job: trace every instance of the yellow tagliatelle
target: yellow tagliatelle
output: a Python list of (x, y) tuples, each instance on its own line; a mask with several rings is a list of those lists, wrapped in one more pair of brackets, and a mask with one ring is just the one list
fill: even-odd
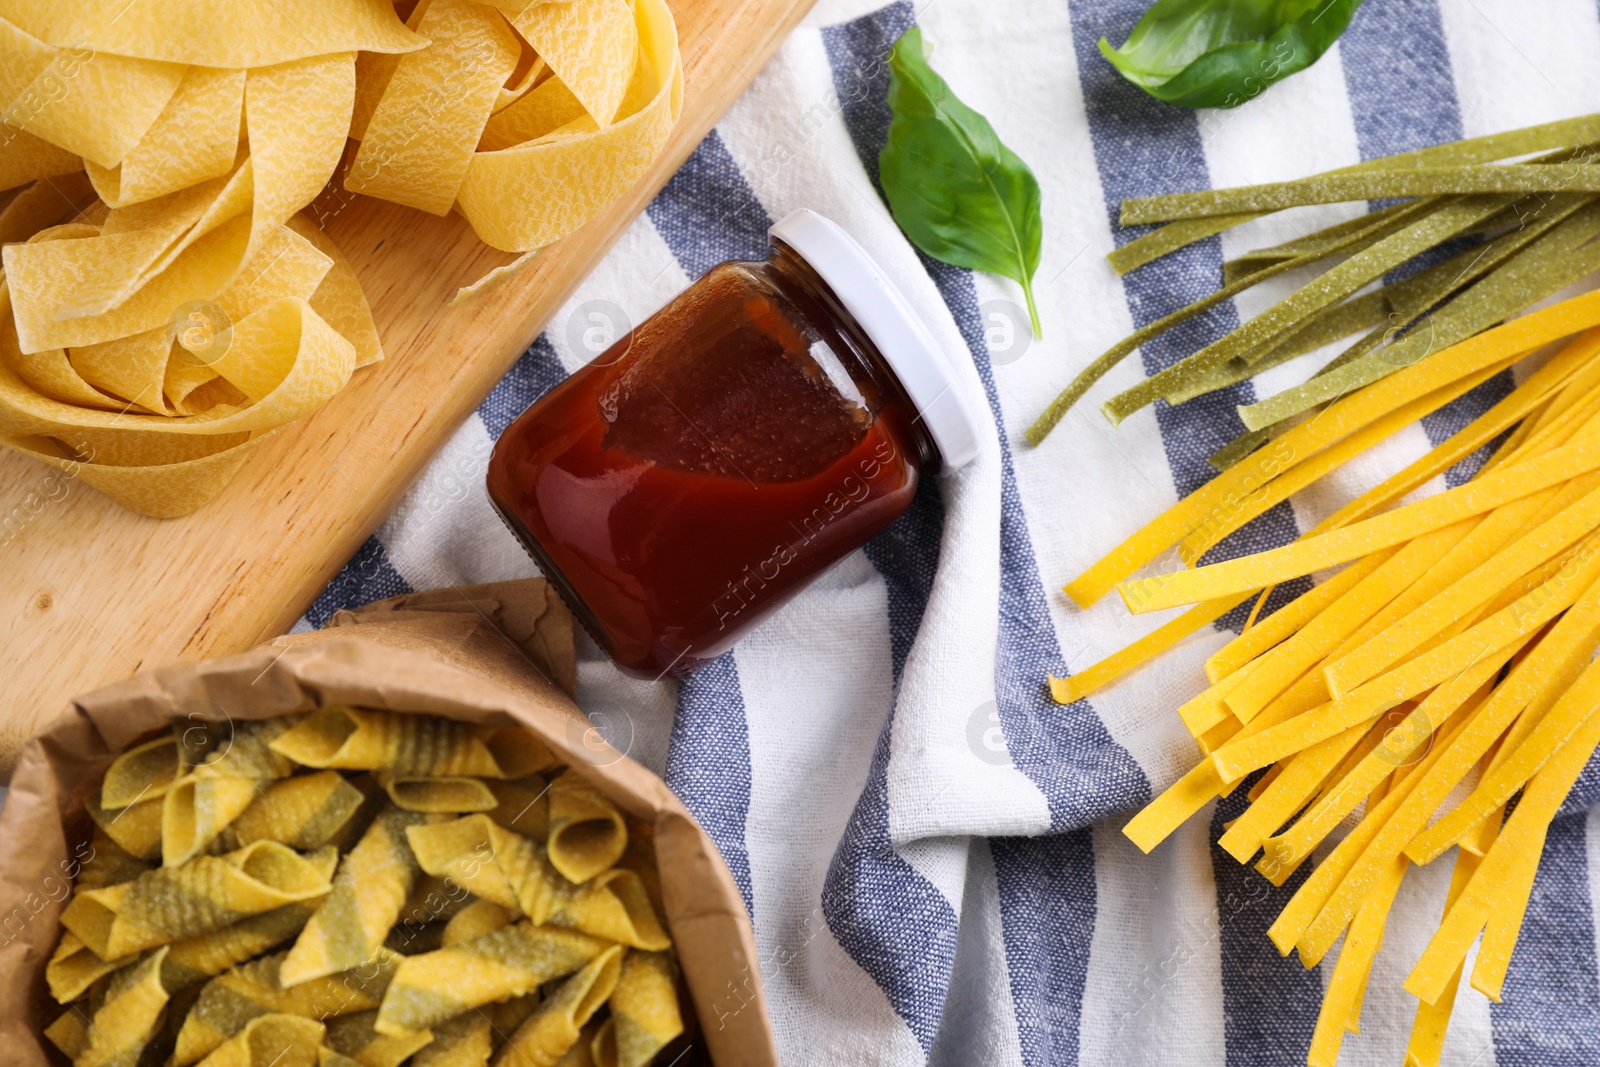
[[(450, 27), (447, 42), (456, 54), (427, 55), (432, 49), (403, 58), (396, 67), (366, 129), (345, 185), (353, 191), (416, 199), (416, 205), (443, 214), (453, 203), (485, 242), (504, 251), (527, 252), (542, 248), (578, 228), (636, 181), (659, 154), (682, 106), (682, 66), (672, 14), (662, 0), (573, 0), (529, 6), (510, 20), (522, 44), (539, 52), (553, 73), (523, 99), (503, 109), (489, 130), (506, 53), (498, 34), (471, 30), (463, 23), (483, 21), (485, 8), (465, 0), (435, 0), (422, 20)], [(436, 120), (445, 109), (466, 110), (478, 136), (464, 147), (457, 127)]]
[[(311, 412), (342, 386), (375, 337), (364, 303), (331, 313), (332, 327), (310, 303), (331, 273), (343, 305), (352, 305), (350, 268), (284, 225), (324, 187), (343, 151), (353, 101), (355, 51), (398, 52), (423, 47), (384, 4), (325, 5), (289, 21), (276, 4), (143, 4), (110, 20), (95, 4), (0, 2), (0, 136), (0, 185), (37, 184), (17, 196), (30, 210), (8, 221), (0, 331), (0, 442), (64, 470), (135, 510), (160, 517), (187, 514), (217, 494), (254, 448), (283, 425)], [(83, 169), (101, 201), (93, 203), (76, 177), (73, 196), (50, 196), (59, 176)]]
[[(1468, 950), (1483, 932), (1471, 985), (1498, 1000), (1532, 895), (1546, 829), (1600, 743), (1600, 668), (1593, 659), (1600, 632), (1600, 346), (1600, 301), (1587, 294), (1525, 316), (1415, 362), (1297, 425), (1129, 538), (1067, 588), (1076, 601), (1089, 604), (1116, 584), (1133, 611), (1197, 604), (1163, 629), (1169, 637), (1289, 578), (1345, 565), (1284, 609), (1251, 623), (1205, 665), (1208, 686), (1176, 709), (1200, 748), (1201, 760), (1126, 824), (1125, 834), (1147, 852), (1211, 800), (1243, 785), (1250, 801), (1219, 836), (1222, 849), (1281, 887), (1301, 868), (1311, 868), (1267, 933), (1276, 947), (1312, 968), (1326, 961), (1323, 1006), (1310, 1041), (1308, 1064), (1335, 1064), (1345, 1032), (1358, 1032), (1361, 1006), (1392, 905), (1408, 872), (1459, 845), (1443, 921), (1404, 987), (1420, 999), (1406, 1062), (1437, 1065)], [(1585, 329), (1483, 415), (1423, 456), (1340, 508), (1292, 545), (1172, 574), (1135, 578), (1132, 573), (1175, 544), (1189, 563), (1267, 505), (1292, 495), (1445, 398), (1515, 364), (1539, 344)], [(1059, 699), (1083, 695), (1170, 641), (1163, 637), (1052, 685)], [(1461, 486), (1409, 503), (1404, 498), (1498, 438), (1491, 457)], [(1445, 809), (1475, 767), (1479, 779), (1459, 805)]]
[(0, 443), (51, 464), (136, 511), (159, 517), (183, 516), (215, 497), (262, 442), (323, 404), (382, 351), (369, 306), (347, 261), (301, 212), (332, 179), (351, 135), (361, 142), (344, 181), (346, 188), (443, 215), (455, 209), (493, 246), (525, 255), (478, 284), (502, 277), (612, 203), (657, 158), (681, 106), (682, 66), (673, 19), (663, 0), (567, 0), (535, 4), (437, 0), (417, 5), (408, 29), (385, 0), (314, 3), (303, 0), (149, 0), (107, 16), (100, 5), (81, 0), (0, 0), (0, 193), (20, 189), (0, 213), (5, 272), (0, 314)]

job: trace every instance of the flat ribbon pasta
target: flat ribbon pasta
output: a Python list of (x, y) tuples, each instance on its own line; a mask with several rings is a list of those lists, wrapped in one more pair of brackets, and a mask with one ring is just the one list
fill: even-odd
[[(351, 132), (362, 144), (344, 182), (348, 190), (383, 197), (441, 215), (454, 208), (468, 220), (481, 240), (504, 251), (531, 253), (578, 229), (639, 179), (659, 155), (682, 107), (682, 64), (673, 17), (663, 0), (575, 0), (538, 4), (484, 4), (468, 0), (432, 0), (414, 28), (434, 43), (427, 49), (398, 58), (379, 56), (358, 68), (358, 102)], [(537, 55), (538, 70), (529, 66), (517, 80), (512, 72), (529, 52)], [(502, 275), (503, 267), (465, 291), (465, 295)]]
[(104, 167), (86, 159), (86, 170), (96, 192), (107, 205), (114, 208), (153, 199), (209, 179), (223, 177), (233, 169), (237, 158), (246, 70), (189, 67), (165, 107), (138, 142), (114, 167)]
[[(318, 407), (345, 384), (353, 370), (382, 356), (369, 310), (347, 262), (322, 250), (331, 243), (288, 223), (323, 189), (342, 155), (355, 98), (355, 53), (396, 54), (425, 46), (382, 2), (313, 6), (287, 22), (277, 3), (145, 4), (107, 20), (94, 4), (0, 1), (0, 189), (39, 182), (24, 210), (4, 219), (7, 324), (0, 332), (0, 443), (56, 467), (136, 511), (161, 518), (187, 514), (213, 498), (272, 431)], [(42, 196), (43, 184), (84, 169), (101, 203), (80, 213), (78, 199)], [(285, 298), (305, 305), (302, 312), (259, 313)], [(284, 247), (290, 240), (310, 251), (310, 258)], [(186, 46), (175, 39), (200, 25)], [(255, 41), (235, 36), (259, 28)]]
[[(145, 3), (131, 5), (115, 18), (106, 18), (104, 6), (96, 0), (2, 0), (0, 17), (41, 41), (62, 48), (80, 44), (92, 50), (150, 60), (213, 67), (254, 67), (332, 52), (402, 53), (424, 47), (427, 41), (407, 31), (384, 0), (363, 0), (333, 5), (314, 0), (240, 0), (221, 9), (215, 4)], [(225, 28), (217, 20), (226, 15)]]
[[(80, 397), (41, 391), (38, 376), (23, 374), (26, 357), (17, 346), (12, 317), (0, 324), (0, 443), (38, 458), (143, 514), (167, 518), (192, 512), (220, 492), (250, 452), (283, 426), (315, 411), (346, 383), (356, 364), (356, 349), (301, 298), (287, 297), (266, 304), (229, 326), (226, 352), (208, 354), (210, 365), (196, 367), (180, 343), (172, 341), (160, 373), (132, 393), (168, 407), (153, 413), (83, 380), (72, 357), (80, 350), (62, 347), (45, 354)], [(230, 222), (184, 255), (214, 251), (222, 241), (243, 239), (246, 230)], [(149, 315), (136, 321), (135, 335), (149, 330)], [(194, 302), (180, 291), (168, 307)], [(203, 309), (191, 313), (211, 323), (214, 314)]]
[[(682, 109), (683, 66), (672, 14), (664, 0), (428, 0), (403, 24), (386, 1), (149, 0), (107, 17), (93, 0), (0, 0), (0, 191), (27, 187), (0, 216), (5, 278), (0, 325), (0, 444), (36, 458), (138, 512), (157, 517), (186, 516), (217, 496), (262, 442), (324, 403), (383, 351), (369, 307), (350, 265), (302, 212), (333, 177), (350, 136), (360, 143), (343, 180), (346, 188), (442, 215), (460, 213), (484, 242), (521, 256), (458, 293), (458, 300), (523, 268), (538, 251), (580, 227), (619, 197), (656, 162)], [(296, 237), (316, 258), (284, 245)]]

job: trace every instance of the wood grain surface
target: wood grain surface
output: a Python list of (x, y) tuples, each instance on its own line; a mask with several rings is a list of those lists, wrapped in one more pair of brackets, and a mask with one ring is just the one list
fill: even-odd
[(387, 514), (417, 473), (512, 365), (552, 315), (715, 123), (810, 6), (811, 0), (671, 0), (685, 64), (685, 106), (665, 152), (646, 178), (608, 210), (510, 280), (455, 308), (448, 305), (457, 289), (513, 258), (479, 243), (461, 217), (436, 218), (386, 202), (343, 195), (325, 226), (352, 263), (372, 305), (388, 358), (356, 375), (325, 408), (259, 447), (219, 498), (189, 517), (160, 521), (133, 514), (38, 462), (9, 451), (0, 452), (0, 773), (8, 778), (18, 748), (40, 723), (62, 712), (72, 696), (139, 672), (145, 664), (229, 654), (283, 633)]

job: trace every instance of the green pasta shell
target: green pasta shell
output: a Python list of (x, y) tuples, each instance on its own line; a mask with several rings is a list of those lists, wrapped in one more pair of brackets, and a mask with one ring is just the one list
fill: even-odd
[(524, 921), (461, 944), (402, 960), (385, 994), (376, 1026), (379, 1032), (399, 1036), (439, 1024), (467, 1010), (530, 993), (548, 981), (575, 972), (608, 947), (607, 943), (580, 933)]
[(506, 776), (488, 749), (467, 724), (428, 715), (411, 715), (343, 707), (329, 707), (317, 710), (270, 743), (273, 750), (302, 765), (319, 768), (382, 770), (405, 776), (466, 776), (500, 778)]
[(285, 986), (351, 969), (373, 958), (400, 917), (420, 870), (405, 837), (407, 828), (441, 817), (391, 809), (378, 816), (354, 848), (343, 859), (330, 890), (300, 934), (283, 965), (280, 978)]
[(398, 957), (382, 949), (373, 961), (350, 971), (304, 982), (285, 990), (278, 976), (286, 952), (262, 957), (240, 965), (214, 978), (204, 986), (178, 1033), (173, 1056), (173, 1067), (185, 1067), (206, 1057), (225, 1042), (244, 1031), (253, 1019), (272, 1014), (286, 1014), (314, 1021), (377, 1008), (397, 971)]
[(77, 894), (62, 914), (62, 923), (102, 958), (112, 958), (218, 930), (246, 917), (325, 894), (331, 885), (318, 868), (296, 853), (274, 842), (261, 842), (222, 857), (201, 856), (181, 866), (150, 870), (133, 881)]
[(502, 1063), (519, 1067), (553, 1067), (578, 1041), (583, 1028), (616, 989), (621, 974), (623, 957), (627, 950), (621, 946), (614, 946), (603, 951), (572, 976), (564, 980), (515, 1031), (500, 1054)]

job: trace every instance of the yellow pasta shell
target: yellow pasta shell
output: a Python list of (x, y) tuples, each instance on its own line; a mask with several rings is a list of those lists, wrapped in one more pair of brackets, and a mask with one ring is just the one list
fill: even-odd
[(547, 846), (551, 863), (566, 877), (576, 883), (582, 883), (614, 865), (627, 847), (627, 827), (620, 810), (607, 798), (581, 777), (570, 771), (551, 783), (549, 794), (549, 812), (550, 824)]
[(128, 853), (107, 836), (103, 830), (96, 826), (91, 839), (89, 854), (82, 859), (74, 882), (74, 888), (80, 891), (101, 888), (133, 880), (151, 868), (152, 864)]
[[(294, 936), (301, 930), (315, 910), (314, 902), (306, 901), (286, 905), (236, 922), (217, 931), (171, 943), (163, 971), (163, 981), (169, 990), (175, 991), (196, 985), (256, 956)], [(329, 849), (330, 861), (326, 865), (327, 876), (331, 877), (335, 858)]]
[(189, 774), (194, 778), (225, 777), (272, 779), (288, 777), (294, 770), (293, 762), (272, 749), (270, 741), (290, 729), (291, 720), (281, 717), (227, 725), (205, 748), (190, 748), (185, 757), (200, 757), (189, 768)]
[(483, 780), (467, 777), (401, 777), (386, 771), (379, 771), (374, 775), (396, 806), (407, 811), (439, 813), (466, 813), (488, 811), (495, 808), (499, 802), (495, 792)]
[(285, 990), (279, 982), (279, 969), (285, 954), (262, 957), (240, 965), (208, 982), (182, 1023), (173, 1055), (173, 1067), (186, 1067), (212, 1055), (214, 1050), (247, 1030), (251, 1021), (282, 1013), (306, 1019), (322, 1019), (376, 1008), (395, 973), (397, 957), (381, 949), (376, 958), (362, 968), (305, 982)]
[(569, 893), (562, 896), (549, 922), (629, 946), (650, 951), (662, 951), (670, 947), (671, 941), (657, 917), (642, 879), (634, 871), (617, 868), (605, 872)]
[(163, 798), (162, 829), (162, 847), (163, 865), (170, 867), (180, 865), (205, 850), (259, 795), (258, 779), (231, 777), (214, 777), (202, 778), (191, 775), (177, 782)]
[[(542, 778), (531, 775), (516, 781), (490, 781), (485, 783), (496, 801), (494, 808), (487, 813), (491, 819), (505, 828), (537, 841), (547, 839), (549, 824), (548, 787)], [(503, 751), (496, 747), (496, 758), (503, 763), (507, 761)]]
[(263, 840), (279, 841), (295, 849), (317, 848), (327, 843), (350, 822), (365, 800), (364, 794), (337, 772), (329, 770), (285, 779), (266, 785), (255, 799), (232, 823), (226, 836), (240, 846)]
[(324, 1033), (324, 1026), (315, 1020), (294, 1015), (273, 1013), (253, 1019), (237, 1034), (219, 1046), (202, 1061), (205, 1067), (314, 1067), (319, 1061), (319, 1049)]
[(476, 939), (511, 924), (514, 916), (511, 912), (488, 900), (476, 899), (450, 919), (442, 933), (440, 947), (447, 947)]
[(432, 816), (396, 810), (382, 812), (342, 862), (331, 889), (301, 933), (282, 964), (279, 980), (286, 987), (357, 967), (376, 956), (400, 916), (420, 870), (406, 841), (406, 828), (427, 821)]
[(478, 814), (443, 823), (410, 827), (407, 832), (410, 847), (422, 869), (433, 875), (446, 878), (478, 897), (543, 924), (554, 912), (561, 897), (571, 891), (571, 886), (550, 863), (543, 849), (533, 842), (494, 823), (487, 815)]
[(383, 770), (404, 776), (467, 776), (501, 778), (504, 774), (485, 745), (464, 724), (432, 716), (403, 714), (343, 707), (320, 708), (271, 743), (274, 750), (303, 765), (320, 768)]
[(179, 769), (176, 743), (171, 737), (165, 737), (137, 746), (118, 757), (107, 771), (102, 782), (100, 802), (106, 808), (114, 809), (126, 807), (141, 800), (162, 796), (177, 778)]
[(101, 804), (98, 794), (85, 798), (85, 809), (101, 831), (126, 853), (140, 860), (153, 860), (161, 855), (161, 828), (164, 798), (157, 797), (115, 810), (106, 810)]
[(397, 1037), (378, 1033), (374, 1028), (377, 1016), (377, 1010), (368, 1010), (334, 1017), (326, 1023), (326, 1039), (327, 1049), (363, 1067), (397, 1067), (413, 1054), (433, 1041), (434, 1033), (424, 1030)]
[(131, 882), (77, 894), (62, 914), (62, 923), (102, 958), (111, 958), (218, 930), (244, 917), (325, 894), (331, 888), (325, 876), (305, 858), (275, 842), (260, 842), (223, 857), (200, 856), (181, 866), (151, 870)]
[(435, 1027), (432, 1031), (435, 1039), (416, 1053), (412, 1060), (413, 1067), (487, 1067), (493, 1048), (494, 1029), (488, 1014), (480, 1012), (466, 1012)]
[(83, 1007), (74, 1005), (57, 1017), (44, 1031), (45, 1037), (70, 1059), (75, 1060), (80, 1056), (87, 1045), (89, 1020), (85, 1016)]
[(578, 1041), (582, 1028), (613, 993), (618, 984), (625, 947), (614, 946), (603, 951), (576, 973), (562, 982), (512, 1035), (496, 1060), (497, 1065), (509, 1067), (553, 1067)]
[(431, 1027), (468, 1010), (529, 993), (551, 979), (573, 973), (608, 947), (604, 941), (551, 926), (537, 926), (525, 921), (435, 952), (404, 958), (384, 996), (376, 1026), (379, 1032), (398, 1036)]
[(75, 1067), (120, 1067), (124, 1064), (136, 1062), (154, 1034), (159, 1018), (169, 999), (160, 977), (165, 950), (159, 950), (147, 958), (113, 976), (104, 1001), (89, 1024), (86, 1045), (74, 1061)]
[(74, 934), (66, 931), (46, 967), (46, 981), (52, 995), (58, 1003), (68, 1004), (84, 996), (95, 982), (132, 962), (131, 958), (103, 960), (91, 950)]
[(669, 1042), (684, 1031), (676, 991), (676, 970), (669, 953), (631, 952), (623, 962), (621, 974), (610, 1000), (611, 1016), (594, 1041), (594, 1060), (603, 1067), (643, 1067)]

